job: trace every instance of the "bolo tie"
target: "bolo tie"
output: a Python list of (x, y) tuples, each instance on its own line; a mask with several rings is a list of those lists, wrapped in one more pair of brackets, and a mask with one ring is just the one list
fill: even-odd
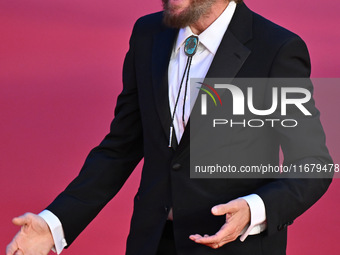
[(184, 79), (186, 79), (184, 91), (184, 99), (182, 113), (182, 122), (184, 127), (185, 125), (185, 108), (187, 93), (188, 84), (189, 78), (189, 74), (193, 56), (194, 56), (197, 50), (199, 39), (197, 36), (192, 35), (185, 40), (184, 50), (186, 57), (187, 55), (187, 60), (184, 72), (181, 81), (178, 94), (176, 100), (173, 112), (171, 118), (170, 132), (169, 141), (169, 146), (167, 147), (172, 147), (172, 143), (174, 126), (174, 119), (178, 103), (183, 85)]

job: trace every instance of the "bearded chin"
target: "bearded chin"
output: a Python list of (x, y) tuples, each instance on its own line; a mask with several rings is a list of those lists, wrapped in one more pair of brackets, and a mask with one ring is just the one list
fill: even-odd
[(163, 13), (163, 20), (164, 24), (170, 27), (177, 28), (183, 28), (192, 24), (198, 21), (201, 16), (207, 13), (210, 9), (212, 5), (216, 0), (192, 0), (192, 1), (189, 7), (188, 7), (180, 13), (178, 14), (174, 14), (174, 10), (169, 5), (168, 0), (162, 0), (164, 12)]
[(200, 16), (192, 14), (189, 9), (187, 9), (178, 14), (172, 14), (174, 13), (170, 10), (164, 10), (163, 16), (163, 20), (164, 24), (170, 27), (177, 28), (183, 28), (190, 25), (190, 24), (194, 23), (198, 20)]

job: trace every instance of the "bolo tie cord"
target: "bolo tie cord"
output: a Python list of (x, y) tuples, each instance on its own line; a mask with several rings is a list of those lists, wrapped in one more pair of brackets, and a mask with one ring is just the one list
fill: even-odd
[(185, 126), (185, 108), (187, 93), (189, 77), (190, 69), (192, 61), (193, 56), (196, 52), (198, 43), (198, 37), (196, 36), (191, 36), (186, 39), (185, 47), (184, 50), (186, 55), (188, 56), (184, 72), (181, 81), (178, 94), (176, 100), (172, 116), (171, 117), (170, 133), (169, 138), (169, 143), (168, 148), (172, 147), (173, 134), (174, 126), (174, 121), (175, 115), (179, 100), (181, 92), (183, 86), (183, 82), (186, 76), (186, 81), (184, 95), (184, 99), (182, 113), (182, 121), (184, 128)]

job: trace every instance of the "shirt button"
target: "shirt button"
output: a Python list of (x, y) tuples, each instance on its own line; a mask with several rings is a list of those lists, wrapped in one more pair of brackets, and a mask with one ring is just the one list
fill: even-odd
[(181, 168), (181, 164), (177, 163), (172, 166), (173, 170), (179, 170)]

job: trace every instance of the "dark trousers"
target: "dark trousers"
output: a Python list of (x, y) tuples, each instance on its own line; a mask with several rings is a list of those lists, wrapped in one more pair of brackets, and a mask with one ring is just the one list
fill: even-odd
[(175, 246), (173, 229), (173, 225), (172, 221), (167, 221), (165, 225), (161, 239), (159, 245), (158, 250), (156, 255), (177, 255)]

